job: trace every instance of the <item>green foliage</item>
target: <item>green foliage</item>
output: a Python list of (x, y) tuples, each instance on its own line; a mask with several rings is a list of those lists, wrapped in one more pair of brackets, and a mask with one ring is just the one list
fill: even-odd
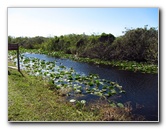
[(14, 38), (10, 36), (8, 36), (8, 42), (11, 43), (19, 43), (22, 47), (30, 49), (34, 49), (35, 48), (40, 49), (43, 51), (47, 51), (51, 52), (60, 51), (67, 54), (73, 54), (77, 57), (91, 58), (95, 58), (109, 61), (110, 60), (123, 60), (141, 62), (146, 62), (152, 64), (157, 64), (158, 62), (158, 29), (154, 28), (147, 29), (147, 25), (143, 28), (129, 29), (126, 30), (124, 35), (123, 36), (115, 37), (111, 34), (102, 33), (101, 35), (97, 35), (73, 34), (65, 35), (57, 37), (58, 36), (52, 37), (48, 37), (46, 38), (37, 36), (37, 37), (30, 38), (24, 37), (20, 37)]
[(47, 40), (47, 38), (42, 37), (38, 36), (30, 38), (31, 37), (15, 37), (17, 38), (10, 36), (8, 36), (8, 41), (9, 45), (11, 43), (17, 43), (18, 44), (22, 47), (28, 49), (37, 49), (41, 48), (41, 44)]
[(102, 33), (100, 37), (99, 36), (99, 41), (102, 42), (106, 42), (111, 44), (115, 39), (114, 35), (110, 34), (108, 34)]
[(150, 28), (149, 30), (146, 28), (136, 28), (138, 29), (127, 30), (124, 36), (117, 38), (111, 47), (112, 47), (112, 58), (116, 58), (121, 60), (125, 60), (141, 62), (157, 63), (158, 61), (158, 30), (157, 30), (154, 28)]

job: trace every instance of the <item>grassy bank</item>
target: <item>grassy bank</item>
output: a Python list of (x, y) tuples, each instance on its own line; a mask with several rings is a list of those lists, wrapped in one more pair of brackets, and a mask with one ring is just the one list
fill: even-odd
[(149, 64), (144, 62), (137, 63), (139, 62), (133, 61), (129, 61), (125, 60), (127, 61), (121, 60), (111, 60), (111, 61), (99, 59), (93, 58), (95, 59), (89, 58), (84, 58), (75, 56), (77, 55), (66, 54), (59, 52), (46, 52), (43, 54), (48, 53), (46, 54), (54, 57), (59, 57), (68, 58), (76, 61), (90, 63), (98, 65), (104, 65), (114, 67), (120, 68), (118, 69), (123, 70), (127, 70), (135, 72), (148, 73), (154, 74), (158, 73), (158, 66), (153, 64)]
[(76, 108), (69, 103), (66, 103), (63, 97), (59, 96), (56, 92), (49, 90), (49, 86), (47, 82), (45, 81), (40, 77), (36, 77), (27, 75), (25, 72), (23, 72), (24, 78), (17, 70), (9, 69), (10, 73), (10, 75), (8, 75), (8, 120), (11, 121), (92, 121), (99, 120), (100, 116), (100, 114), (81, 110), (81, 111)]
[[(28, 75), (25, 71), (22, 71), (22, 74), (17, 71), (17, 70), (9, 68), (8, 83), (8, 120), (11, 121), (125, 121), (144, 120), (143, 116), (138, 116), (132, 115), (130, 111), (130, 107), (127, 105), (124, 107), (114, 107), (109, 104), (104, 102), (105, 101), (98, 101), (94, 103), (92, 103), (87, 106), (82, 104), (78, 102), (74, 103), (70, 103), (70, 102), (66, 100), (65, 96), (58, 91), (54, 89), (55, 90), (51, 90), (50, 87), (51, 87), (49, 83), (41, 77)], [(9, 65), (13, 65), (10, 62)], [(24, 76), (22, 76), (23, 73)]]
[(79, 57), (75, 55), (70, 54), (66, 54), (62, 52), (59, 51), (53, 52), (44, 51), (39, 49), (38, 50), (36, 49), (21, 49), (22, 52), (28, 52), (44, 54), (54, 57), (61, 58), (66, 58), (77, 61), (82, 62), (90, 63), (98, 65), (104, 65), (114, 67), (116, 67), (121, 70), (127, 70), (135, 72), (148, 73), (154, 74), (158, 73), (158, 65), (146, 63), (145, 62), (141, 62), (139, 63), (135, 61), (129, 61), (125, 60), (127, 61), (121, 60), (110, 60), (112, 61), (98, 59), (86, 58)]

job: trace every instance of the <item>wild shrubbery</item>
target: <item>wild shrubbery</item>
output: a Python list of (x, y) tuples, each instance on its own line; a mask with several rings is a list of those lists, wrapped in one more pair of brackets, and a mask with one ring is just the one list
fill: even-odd
[(147, 29), (147, 25), (143, 28), (129, 29), (124, 32), (126, 33), (122, 36), (117, 37), (113, 36), (115, 35), (102, 33), (101, 35), (97, 35), (73, 34), (65, 35), (57, 37), (58, 36), (52, 37), (39, 37), (39, 36), (31, 38), (24, 37), (20, 37), (14, 38), (10, 36), (8, 38), (8, 42), (11, 43), (18, 43), (23, 47), (29, 49), (39, 49), (51, 52), (52, 51), (63, 51), (64, 53), (77, 55), (78, 57), (99, 58), (97, 59), (108, 60), (123, 60), (141, 62), (146, 62), (150, 63), (157, 64), (158, 60), (158, 29), (154, 28)]
[(114, 42), (111, 47), (112, 48), (112, 52), (109, 54), (113, 54), (109, 57), (116, 58), (121, 60), (125, 60), (141, 62), (157, 63), (158, 59), (158, 32), (156, 29), (152, 28), (151, 28), (148, 30), (147, 28), (141, 29), (143, 28), (136, 28), (138, 29), (129, 30), (126, 32), (124, 36), (120, 37), (117, 38)]

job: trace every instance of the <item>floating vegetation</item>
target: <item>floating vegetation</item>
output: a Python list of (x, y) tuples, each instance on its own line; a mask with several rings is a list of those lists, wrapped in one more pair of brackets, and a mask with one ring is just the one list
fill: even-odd
[(69, 102), (73, 103), (77, 100), (74, 99), (71, 99)]
[[(26, 70), (29, 74), (36, 76), (42, 76), (43, 78), (48, 80), (50, 85), (51, 85), (51, 89), (56, 90), (60, 90), (66, 88), (70, 89), (70, 91), (63, 96), (68, 96), (72, 94), (82, 94), (86, 95), (87, 94), (91, 94), (102, 97), (106, 99), (112, 96), (117, 95), (123, 93), (125, 93), (124, 89), (118, 83), (114, 82), (112, 82), (109, 80), (99, 78), (99, 76), (95, 74), (90, 74), (87, 76), (78, 74), (73, 68), (66, 68), (68, 67), (61, 65), (63, 64), (56, 65), (59, 64), (55, 61), (50, 62), (43, 60), (38, 59), (33, 57), (26, 57), (22, 54), (21, 53), (21, 58), (20, 60), (22, 69)], [(14, 57), (15, 53), (9, 52), (9, 58), (16, 62), (16, 59), (12, 57)], [(85, 101), (81, 101), (80, 103), (85, 103)]]

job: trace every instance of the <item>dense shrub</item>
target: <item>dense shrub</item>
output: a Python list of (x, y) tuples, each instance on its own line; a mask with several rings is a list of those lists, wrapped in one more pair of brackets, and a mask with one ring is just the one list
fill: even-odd
[(158, 62), (158, 29), (154, 28), (147, 29), (147, 25), (143, 28), (129, 29), (125, 31), (125, 33), (123, 36), (115, 37), (111, 34), (107, 34), (103, 33), (100, 35), (71, 34), (57, 37), (58, 36), (52, 37), (38, 37), (40, 36), (30, 38), (26, 37), (20, 37), (14, 38), (10, 36), (8, 36), (8, 43), (18, 43), (23, 47), (29, 49), (33, 49), (35, 48), (44, 50), (49, 51), (63, 51), (64, 53), (71, 54), (75, 54), (80, 57), (98, 58), (104, 60), (125, 60), (141, 62), (156, 63)]
[(147, 28), (141, 29), (143, 28), (136, 28), (138, 29), (128, 30), (126, 31), (125, 35), (116, 39), (111, 47), (112, 49), (112, 58), (118, 58), (116, 59), (135, 61), (140, 62), (144, 62), (157, 63), (158, 59), (158, 32), (155, 28), (151, 28), (148, 30)]

